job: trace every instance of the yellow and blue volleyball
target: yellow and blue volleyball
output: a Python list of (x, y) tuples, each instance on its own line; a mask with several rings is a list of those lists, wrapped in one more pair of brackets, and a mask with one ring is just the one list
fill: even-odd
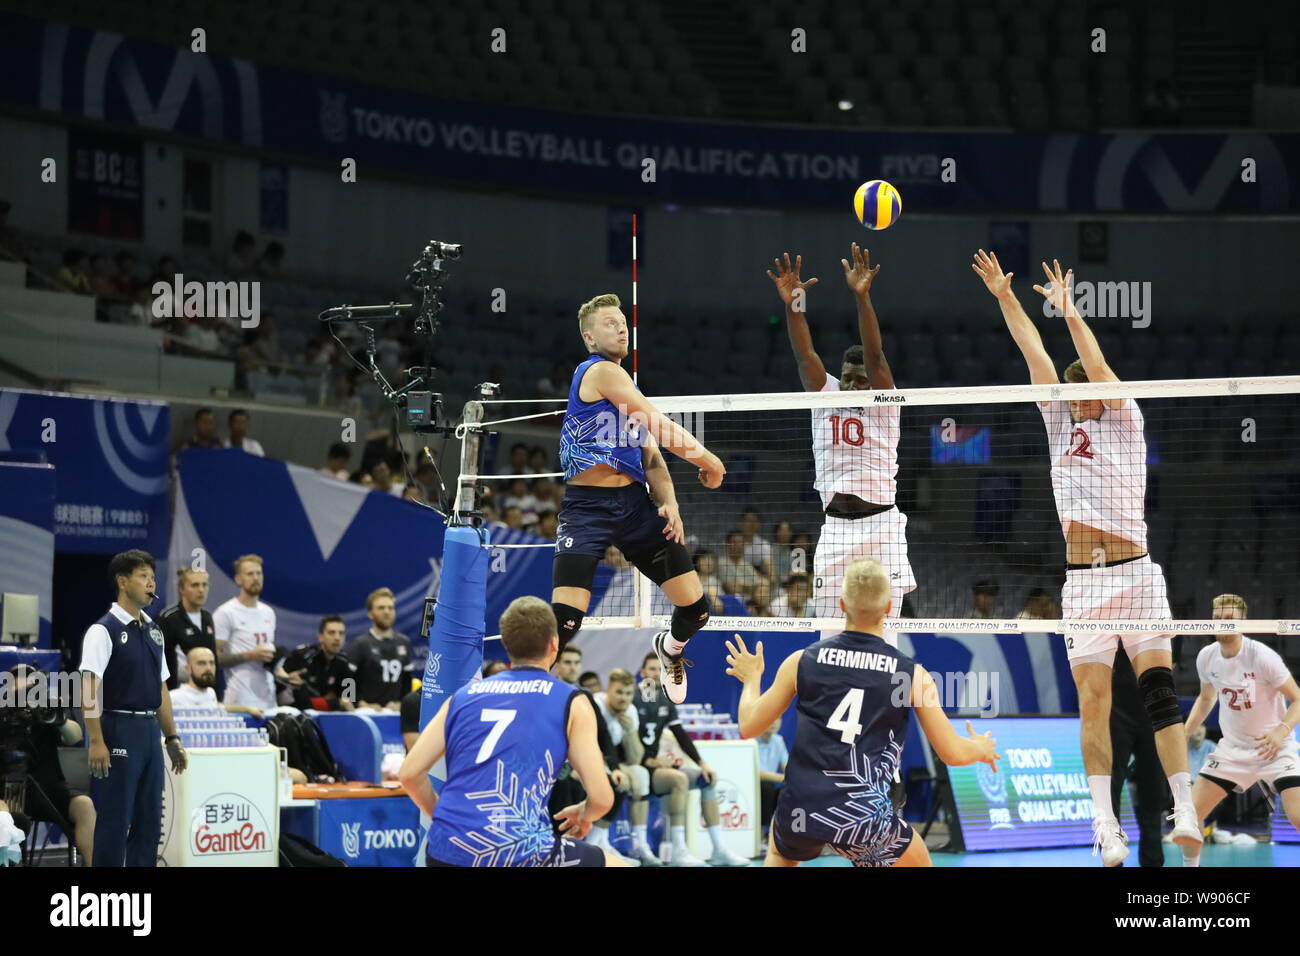
[(901, 197), (897, 189), (887, 182), (879, 180), (871, 180), (859, 186), (854, 196), (854, 208), (858, 220), (869, 229), (878, 230), (887, 228), (897, 220), (901, 213)]

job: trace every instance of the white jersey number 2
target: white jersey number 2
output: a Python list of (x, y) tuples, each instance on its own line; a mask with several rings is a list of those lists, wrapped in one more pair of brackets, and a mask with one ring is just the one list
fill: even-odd
[(510, 709), (485, 709), (480, 713), (480, 721), (485, 722), (492, 722), (494, 725), (483, 742), (476, 756), (475, 763), (480, 764), (489, 758), (497, 743), (506, 729), (515, 718), (518, 710)]
[(847, 692), (835, 709), (827, 723), (828, 729), (840, 731), (840, 738), (842, 742), (853, 745), (863, 729), (859, 721), (863, 704), (864, 690), (859, 687)]

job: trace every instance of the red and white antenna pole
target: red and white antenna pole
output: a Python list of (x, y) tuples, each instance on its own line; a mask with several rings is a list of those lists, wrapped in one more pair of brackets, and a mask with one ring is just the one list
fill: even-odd
[(638, 342), (637, 335), (638, 330), (637, 283), (636, 213), (632, 217), (632, 310), (633, 314), (632, 333), (632, 348), (633, 370), (632, 375), (635, 386), (638, 376), (637, 347)]

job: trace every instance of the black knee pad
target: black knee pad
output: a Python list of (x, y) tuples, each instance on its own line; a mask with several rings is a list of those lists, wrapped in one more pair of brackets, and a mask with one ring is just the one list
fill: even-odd
[(556, 619), (560, 653), (562, 652), (570, 640), (574, 638), (580, 629), (586, 612), (562, 603), (552, 603), (551, 607)]
[(586, 555), (572, 554), (556, 554), (552, 567), (552, 584), (553, 588), (566, 587), (574, 587), (591, 591), (598, 562), (597, 558)]
[(675, 606), (671, 620), (671, 633), (674, 639), (685, 642), (706, 624), (710, 616), (707, 595), (702, 597), (690, 606)]
[(1151, 667), (1144, 671), (1138, 681), (1144, 704), (1154, 731), (1159, 731), (1165, 728), (1182, 722), (1182, 716), (1178, 705), (1171, 667)]

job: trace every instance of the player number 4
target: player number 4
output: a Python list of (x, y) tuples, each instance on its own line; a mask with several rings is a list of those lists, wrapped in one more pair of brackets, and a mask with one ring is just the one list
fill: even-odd
[(847, 692), (834, 711), (827, 723), (828, 729), (841, 731), (840, 739), (845, 743), (852, 745), (864, 729), (859, 721), (863, 704), (864, 690), (859, 687)]
[(494, 725), (480, 747), (475, 759), (476, 764), (482, 763), (490, 757), (497, 743), (506, 729), (515, 718), (518, 710), (510, 709), (484, 709), (480, 715), (480, 720), (484, 722), (492, 722)]

